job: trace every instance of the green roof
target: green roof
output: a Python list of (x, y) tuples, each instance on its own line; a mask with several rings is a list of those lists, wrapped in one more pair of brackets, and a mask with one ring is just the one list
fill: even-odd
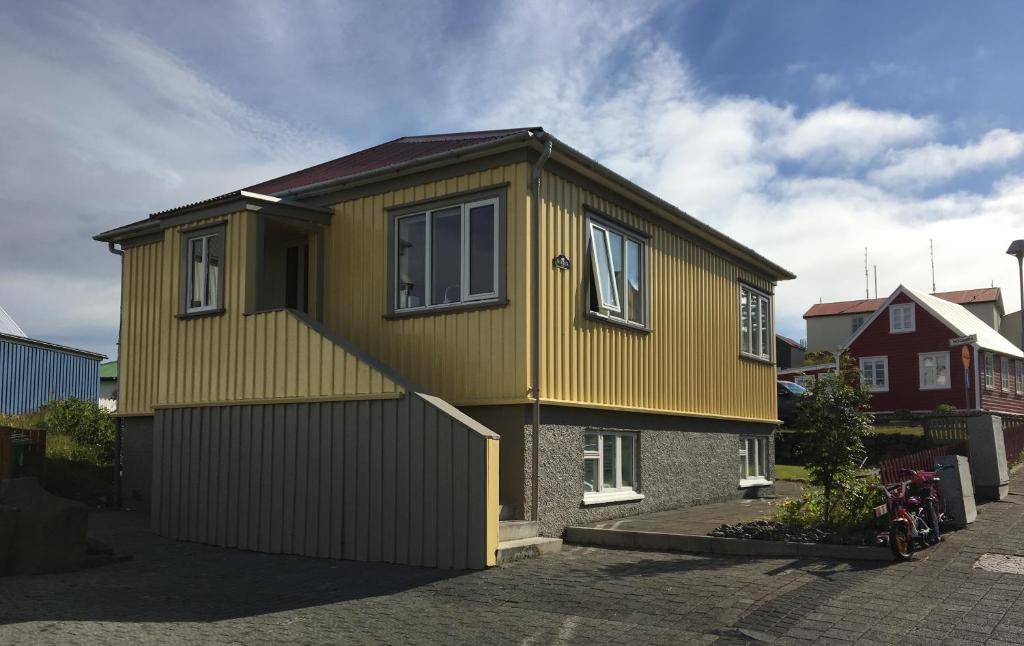
[(118, 379), (118, 362), (116, 361), (109, 362), (100, 364), (99, 375), (101, 379)]

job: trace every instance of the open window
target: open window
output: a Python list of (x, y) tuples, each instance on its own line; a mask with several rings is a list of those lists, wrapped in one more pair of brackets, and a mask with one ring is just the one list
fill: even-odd
[(646, 239), (621, 227), (617, 227), (600, 220), (589, 219), (588, 224), (588, 245), (591, 268), (590, 312), (601, 317), (641, 327), (647, 324), (647, 296), (648, 292), (646, 269), (647, 243)]

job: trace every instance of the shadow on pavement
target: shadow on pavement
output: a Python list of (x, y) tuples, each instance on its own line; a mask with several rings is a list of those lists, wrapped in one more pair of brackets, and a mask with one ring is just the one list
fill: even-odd
[(131, 555), (131, 561), (64, 574), (0, 577), (0, 625), (30, 621), (206, 622), (285, 611), (371, 597), (384, 596), (461, 576), (470, 573), (384, 564), (265, 554), (169, 540), (150, 532), (145, 514), (110, 511), (90, 515), (90, 536), (110, 545), (120, 555)]

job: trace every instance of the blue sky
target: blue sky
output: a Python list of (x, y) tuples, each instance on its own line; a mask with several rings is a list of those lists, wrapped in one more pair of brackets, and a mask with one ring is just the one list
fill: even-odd
[(934, 239), (939, 290), (1001, 285), (1009, 309), (1017, 309), (1016, 264), (1002, 253), (1011, 239), (1024, 236), (1024, 41), (1019, 36), (1024, 10), (1018, 3), (872, 2), (543, 2), (537, 0), (481, 3), (182, 2), (178, 3), (6, 3), (0, 11), (0, 131), (6, 136), (0, 157), (0, 302), (32, 336), (113, 354), (117, 328), (118, 264), (91, 235), (155, 211), (226, 191), (406, 134), (537, 124), (798, 274), (777, 289), (778, 330), (796, 338), (804, 336), (801, 314), (814, 302), (863, 296), (863, 252), (878, 266), (880, 296), (900, 284), (929, 289), (928, 240)]

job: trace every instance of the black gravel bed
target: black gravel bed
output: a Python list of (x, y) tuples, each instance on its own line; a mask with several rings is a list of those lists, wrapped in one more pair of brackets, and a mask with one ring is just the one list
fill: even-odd
[(713, 537), (740, 539), (778, 541), (801, 543), (809, 543), (862, 546), (877, 546), (875, 530), (858, 530), (841, 532), (820, 528), (796, 526), (774, 521), (761, 520), (730, 525), (723, 524), (707, 534)]

